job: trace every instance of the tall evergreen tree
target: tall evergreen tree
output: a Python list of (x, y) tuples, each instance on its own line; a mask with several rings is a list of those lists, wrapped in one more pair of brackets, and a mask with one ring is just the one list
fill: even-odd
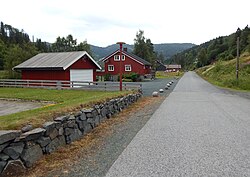
[(156, 53), (154, 52), (154, 48), (153, 44), (150, 39), (146, 39), (144, 36), (144, 31), (140, 30), (137, 32), (136, 37), (134, 40), (134, 48), (133, 53), (138, 56), (146, 60), (152, 64), (154, 68), (155, 64), (156, 58)]

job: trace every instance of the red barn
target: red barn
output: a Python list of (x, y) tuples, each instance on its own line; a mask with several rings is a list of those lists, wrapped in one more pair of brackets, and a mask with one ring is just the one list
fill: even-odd
[(119, 75), (120, 71), (120, 65), (121, 63), (121, 71), (123, 74), (127, 74), (132, 72), (135, 73), (136, 73), (142, 76), (150, 75), (151, 73), (151, 64), (147, 61), (131, 53), (127, 52), (127, 50), (123, 50), (122, 53), (122, 59), (120, 63), (120, 51), (121, 50), (117, 50), (102, 60), (104, 63), (104, 74), (114, 75)]
[(13, 70), (21, 70), (22, 74), (22, 79), (27, 80), (55, 80), (78, 81), (88, 81), (92, 82), (96, 80), (96, 70), (101, 68), (87, 52), (83, 51), (77, 51), (75, 52), (69, 52), (47, 53), (41, 53), (14, 67)]

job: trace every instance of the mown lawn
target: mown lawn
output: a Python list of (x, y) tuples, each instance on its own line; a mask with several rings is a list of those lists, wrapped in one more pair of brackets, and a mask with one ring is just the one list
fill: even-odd
[(221, 87), (229, 88), (239, 90), (243, 90), (250, 91), (250, 55), (249, 53), (245, 53), (241, 55), (240, 59), (239, 78), (237, 82), (236, 77), (236, 59), (235, 59), (228, 61), (219, 61), (212, 65), (207, 66), (197, 69), (197, 73), (205, 79), (212, 83)]
[(17, 99), (35, 101), (49, 101), (50, 103), (45, 105), (42, 107), (35, 109), (21, 112), (4, 116), (0, 116), (0, 130), (14, 129), (18, 129), (27, 124), (30, 123), (35, 127), (38, 127), (46, 121), (52, 120), (57, 116), (64, 115), (68, 113), (76, 111), (83, 107), (86, 107), (92, 104), (116, 97), (124, 95), (130, 92), (112, 92), (96, 91), (74, 90), (51, 90), (41, 89), (19, 88), (0, 88), (0, 98), (13, 99)]
[(171, 72), (157, 71), (156, 74), (156, 78), (175, 78), (173, 77), (179, 78), (183, 76), (184, 72), (179, 71), (181, 72)]

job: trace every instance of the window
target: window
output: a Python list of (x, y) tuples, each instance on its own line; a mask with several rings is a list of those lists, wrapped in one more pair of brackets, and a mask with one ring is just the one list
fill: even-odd
[(114, 71), (114, 65), (108, 65), (108, 71)]
[[(114, 55), (114, 61), (120, 61), (120, 55)], [(122, 55), (122, 61), (125, 61), (125, 55)]]
[(120, 56), (118, 55), (114, 55), (114, 61), (119, 61), (120, 60)]
[(125, 71), (131, 71), (131, 65), (125, 65)]

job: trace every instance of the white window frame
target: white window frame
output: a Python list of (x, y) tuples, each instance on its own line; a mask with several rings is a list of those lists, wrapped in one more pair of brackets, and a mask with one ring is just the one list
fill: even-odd
[[(108, 71), (114, 71), (114, 66), (115, 65), (108, 65)], [(111, 69), (112, 67), (113, 69)]]
[(120, 55), (114, 55), (114, 61), (120, 61)]
[[(120, 55), (114, 55), (114, 61), (120, 61)], [(125, 61), (125, 55), (122, 55), (122, 61)]]
[[(132, 71), (132, 69), (131, 65), (125, 65), (125, 71)], [(128, 68), (127, 69), (127, 67), (128, 67)]]

